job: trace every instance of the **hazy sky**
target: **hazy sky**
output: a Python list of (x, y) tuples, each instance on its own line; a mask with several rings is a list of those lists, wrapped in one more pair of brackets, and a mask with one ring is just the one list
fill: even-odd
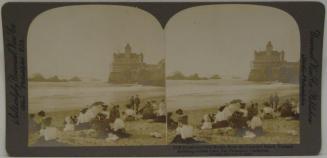
[(291, 16), (284, 12), (274, 8), (250, 5), (212, 5), (210, 6), (203, 6), (191, 8), (178, 13), (169, 21), (166, 27), (166, 48), (167, 52), (166, 57), (166, 72), (169, 74), (177, 70), (181, 71), (188, 74), (197, 72), (202, 75), (219, 74), (225, 76), (238, 76), (243, 78), (247, 78), (250, 68), (250, 62), (254, 57), (254, 50), (264, 50), (268, 41), (272, 41), (275, 50), (284, 50), (286, 60), (291, 61), (298, 61), (300, 54), (300, 40), (298, 26)]
[(32, 23), (29, 30), (27, 47), (28, 53), (28, 70), (29, 76), (35, 73), (41, 73), (46, 76), (57, 75), (65, 77), (79, 76), (83, 78), (97, 78), (103, 80), (107, 80), (110, 70), (112, 58), (112, 53), (123, 50), (126, 43), (130, 43), (134, 51), (144, 53), (146, 63), (155, 63), (166, 57), (166, 71), (168, 75), (177, 70), (189, 74), (197, 72), (201, 75), (219, 74), (223, 76), (238, 76), (246, 78), (250, 70), (250, 63), (253, 59), (253, 50), (264, 50), (268, 41), (272, 41), (275, 49), (284, 50), (286, 59), (290, 61), (299, 61), (300, 42), (299, 31), (296, 23), (290, 15), (280, 10), (268, 7), (249, 5), (216, 5), (195, 7), (181, 11), (171, 18), (164, 31), (153, 16), (146, 12), (136, 8), (120, 6), (100, 5), (85, 5), (83, 6), (73, 6), (57, 8), (47, 11), (39, 15)]
[(164, 33), (161, 26), (153, 16), (146, 12), (136, 8), (117, 6), (103, 6), (90, 5), (86, 6), (72, 6), (52, 9), (41, 14), (33, 21), (30, 27), (28, 37), (28, 74), (41, 73), (46, 76), (57, 75), (64, 77), (68, 77), (77, 75), (83, 78), (97, 78), (103, 80), (107, 80), (110, 71), (110, 67), (112, 59), (112, 53), (119, 51), (123, 51), (127, 42), (129, 42), (135, 52), (143, 52), (145, 62), (150, 63), (155, 63), (164, 58), (165, 52)]

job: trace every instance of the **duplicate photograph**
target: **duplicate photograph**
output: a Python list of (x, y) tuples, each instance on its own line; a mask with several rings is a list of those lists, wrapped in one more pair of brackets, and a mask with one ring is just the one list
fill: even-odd
[(300, 144), (299, 99), (299, 87), (300, 35), (297, 23), (289, 14), (276, 8), (252, 5), (206, 5), (186, 9), (173, 16), (169, 21), (165, 29), (166, 37), (166, 79), (167, 121), (168, 132), (167, 143), (172, 144), (295, 144)]
[(34, 19), (29, 29), (27, 46), (28, 70), (28, 91), (29, 135), (28, 146), (118, 146), (135, 145), (166, 145), (166, 125), (165, 82), (165, 52), (164, 33), (161, 26), (153, 16), (143, 10), (132, 7), (105, 5), (77, 5), (56, 8), (43, 12)]

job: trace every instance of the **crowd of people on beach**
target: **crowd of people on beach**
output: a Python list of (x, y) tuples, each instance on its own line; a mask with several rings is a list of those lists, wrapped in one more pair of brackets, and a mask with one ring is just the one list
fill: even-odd
[[(263, 121), (269, 119), (274, 119), (280, 117), (285, 118), (289, 120), (292, 119), (299, 120), (299, 105), (297, 100), (293, 98), (289, 98), (285, 100), (281, 105), (279, 101), (280, 100), (279, 96), (275, 93), (269, 97), (269, 102), (263, 102), (260, 106), (258, 102), (254, 102), (246, 103), (239, 99), (235, 99), (221, 106), (219, 106), (216, 112), (208, 113), (203, 116), (200, 123), (199, 130), (203, 130), (220, 129), (224, 131), (233, 131), (233, 136), (253, 138), (264, 135), (265, 132), (263, 128)], [(171, 143), (174, 144), (183, 144), (202, 143), (206, 142), (195, 139), (196, 137), (193, 133), (194, 127), (189, 124), (188, 120), (189, 116), (181, 109), (179, 109), (174, 112), (167, 112), (167, 126), (169, 129), (176, 130), (176, 135)]]
[[(87, 106), (79, 111), (80, 112), (71, 116), (66, 116), (63, 123), (64, 127), (59, 130), (59, 128), (52, 125), (52, 117), (48, 116), (45, 111), (41, 111), (36, 114), (30, 114), (29, 125), (29, 129), (31, 133), (39, 132), (39, 138), (35, 144), (42, 145), (66, 145), (57, 141), (60, 132), (64, 132), (79, 131), (84, 130), (93, 131), (98, 139), (104, 139), (107, 141), (115, 141), (121, 138), (127, 138), (132, 135), (126, 131), (125, 124), (126, 121), (147, 120), (151, 119), (153, 122), (157, 122), (166, 123), (166, 107), (165, 100), (163, 99), (159, 101), (153, 100), (149, 100), (142, 102), (138, 95), (130, 97), (128, 102), (125, 106), (125, 108), (121, 108), (121, 106), (117, 104), (111, 104), (111, 106), (107, 105), (103, 102), (99, 101)], [(161, 134), (157, 132), (154, 132), (150, 134), (152, 137), (161, 138)]]

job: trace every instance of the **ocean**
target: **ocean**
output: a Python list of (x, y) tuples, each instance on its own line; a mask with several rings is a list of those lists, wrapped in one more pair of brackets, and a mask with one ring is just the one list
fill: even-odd
[(188, 80), (168, 80), (166, 83), (166, 89), (162, 87), (135, 85), (115, 85), (100, 81), (92, 82), (29, 82), (28, 89), (28, 99), (29, 105), (28, 109), (29, 113), (34, 113), (43, 110), (47, 112), (60, 111), (64, 111), (78, 109), (85, 107), (97, 101), (102, 101), (110, 105), (110, 103), (125, 102), (129, 100), (130, 96), (138, 94), (141, 98), (162, 97), (166, 95), (167, 108), (170, 112), (179, 108), (186, 109), (195, 109), (219, 106), (234, 99), (241, 99), (246, 102), (248, 102), (254, 99), (269, 97), (269, 95), (276, 93), (280, 96), (284, 96), (292, 94), (299, 94), (299, 85), (295, 84), (291, 84), (274, 82), (268, 82), (260, 83), (247, 81), (236, 79), (221, 79), (219, 80), (200, 80), (196, 81)]
[(130, 96), (138, 94), (142, 98), (157, 97), (164, 96), (165, 92), (163, 87), (146, 86), (138, 85), (117, 85), (109, 84), (105, 82), (98, 81), (96, 82), (28, 82), (28, 99), (29, 105), (28, 109), (29, 113), (34, 113), (43, 110), (47, 112), (64, 111), (78, 109), (85, 107), (97, 101), (102, 101), (110, 105), (110, 103), (125, 102), (129, 100)]
[(255, 82), (247, 81), (239, 79), (221, 79), (219, 80), (168, 80), (166, 83), (166, 95), (168, 110), (171, 111), (175, 110), (179, 108), (184, 109), (196, 109), (214, 107), (222, 106), (221, 105), (234, 99), (241, 99), (246, 102), (250, 102), (254, 99), (258, 99), (267, 98), (272, 94), (277, 93), (280, 97), (295, 94), (299, 94), (299, 84), (293, 84), (274, 82)]

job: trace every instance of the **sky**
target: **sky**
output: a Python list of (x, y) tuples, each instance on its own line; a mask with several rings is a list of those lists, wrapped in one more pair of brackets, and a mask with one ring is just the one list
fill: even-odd
[(28, 62), (28, 71), (29, 77), (35, 73), (41, 73), (45, 76), (57, 75), (66, 78), (74, 76), (78, 76), (82, 78), (90, 79), (94, 78), (106, 81), (109, 76), (113, 53), (119, 51), (123, 51), (126, 43), (130, 44), (134, 52), (143, 52), (145, 63), (157, 63), (162, 59), (164, 59), (165, 53), (164, 33), (158, 21), (150, 14), (140, 9), (130, 7), (118, 6), (84, 5), (86, 6), (73, 6), (57, 8), (41, 13), (32, 23), (29, 29), (27, 40)]
[(111, 70), (112, 54), (118, 51), (123, 51), (126, 44), (130, 43), (134, 52), (143, 52), (145, 63), (157, 63), (162, 59), (166, 58), (166, 74), (170, 74), (176, 71), (180, 71), (188, 75), (193, 73), (197, 73), (203, 76), (218, 74), (222, 76), (235, 76), (247, 79), (250, 69), (250, 63), (254, 57), (254, 50), (264, 50), (267, 42), (272, 41), (275, 50), (284, 50), (286, 61), (298, 61), (300, 56), (300, 40), (298, 26), (292, 17), (285, 12), (274, 8), (254, 5), (233, 5), (215, 5), (194, 7), (179, 12), (170, 19), (164, 30), (156, 19), (150, 14), (140, 9), (131, 7), (107, 5), (88, 5), (63, 7), (52, 9), (42, 13), (34, 20), (30, 26), (27, 39), (28, 65), (28, 75), (30, 76), (35, 73), (41, 73), (47, 77), (55, 75), (65, 78), (76, 76), (86, 79), (94, 78), (106, 81)]
[(291, 61), (298, 61), (300, 57), (300, 38), (298, 26), (294, 19), (287, 13), (275, 8), (251, 5), (212, 5), (210, 6), (200, 6), (184, 10), (178, 13), (170, 19), (165, 29), (166, 45), (166, 73), (171, 74), (175, 71), (180, 71), (186, 74), (199, 73), (200, 75), (209, 76), (213, 74), (218, 74), (222, 76), (247, 78), (250, 71), (250, 62), (254, 59), (254, 50), (264, 50), (268, 41), (272, 42), (274, 49), (279, 51), (284, 50), (286, 60)]

